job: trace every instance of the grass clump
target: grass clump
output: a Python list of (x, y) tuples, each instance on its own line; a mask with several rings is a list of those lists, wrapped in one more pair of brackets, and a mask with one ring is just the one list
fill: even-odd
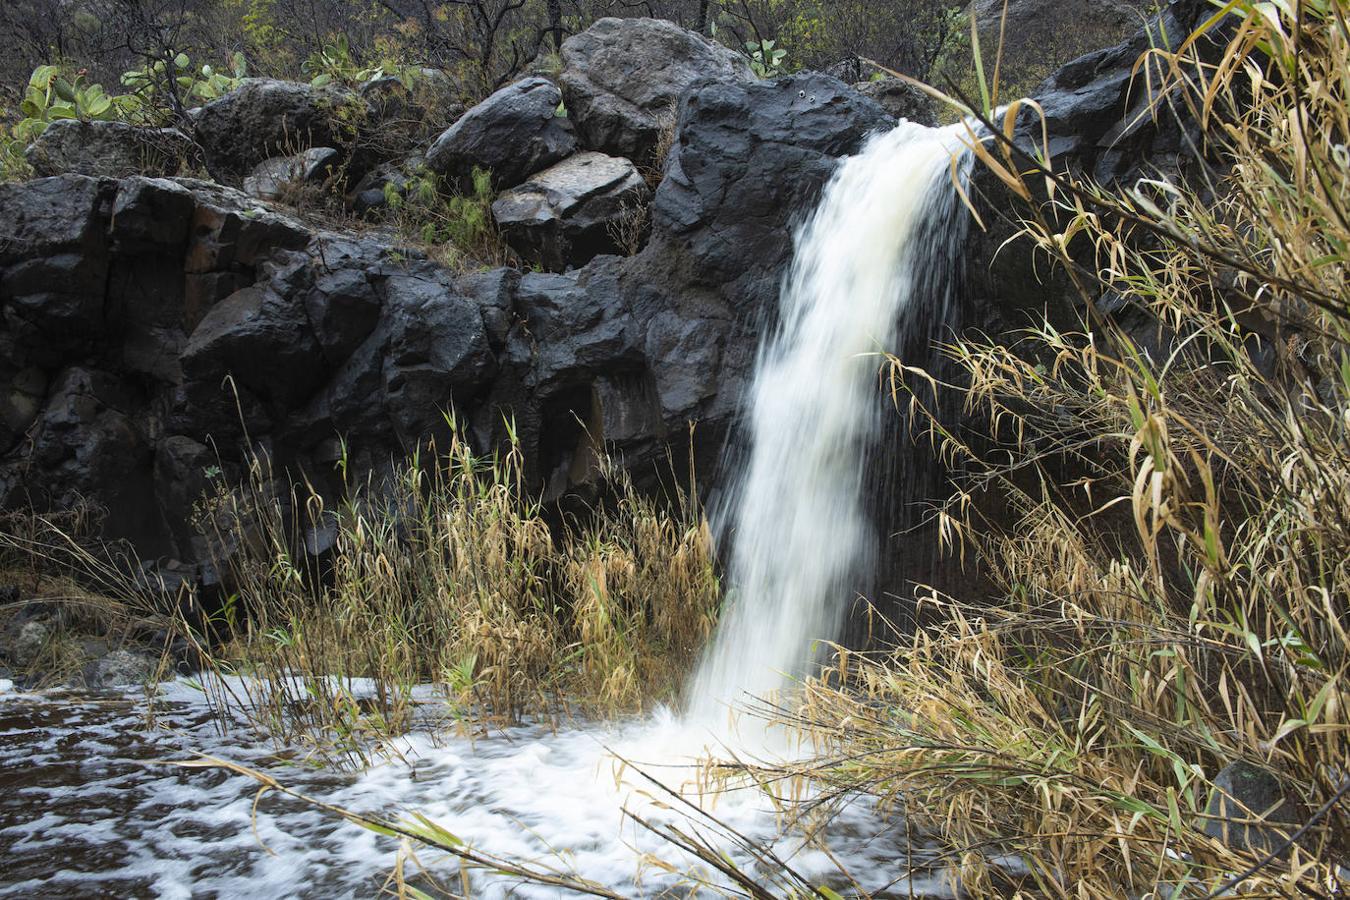
[[(219, 490), (198, 517), (216, 547), (229, 551), (218, 564), (230, 592), (226, 608), (192, 635), (205, 652), (214, 632), (213, 673), (247, 677), (216, 681), (217, 688), (245, 693), (220, 699), (287, 743), (332, 742), (345, 754), (364, 739), (402, 733), (418, 723), (418, 692), (434, 685), (452, 717), (469, 722), (510, 722), (534, 713), (621, 714), (673, 696), (678, 677), (711, 627), (719, 597), (707, 531), (690, 498), (680, 496), (672, 510), (640, 497), (624, 477), (614, 478), (615, 503), (582, 521), (557, 522), (527, 489), (520, 450), (480, 459), (456, 435), (444, 451), (416, 454), (387, 486), (355, 485), (336, 510), (303, 485), (280, 497), (262, 460), (239, 488)], [(332, 547), (317, 556), (303, 550), (321, 531)]]
[(513, 255), (498, 235), (491, 209), (495, 197), (490, 171), (474, 167), (467, 190), (451, 190), (438, 175), (421, 167), (401, 183), (391, 182), (384, 186), (388, 223), (405, 241), (422, 248), (435, 260), (453, 268), (506, 265), (514, 261)]
[[(995, 129), (977, 151), (1015, 193), (1043, 201), (1027, 211), (1023, 235), (1070, 272), (1085, 301), (1077, 324), (1039, 322), (1019, 333), (1013, 345), (973, 336), (945, 348), (969, 382), (960, 388), (985, 428), (973, 439), (933, 426), (964, 474), (958, 494), (938, 513), (944, 538), (980, 564), (994, 587), (992, 603), (929, 595), (920, 605), (920, 629), (893, 654), (842, 657), (833, 675), (812, 685), (803, 714), (824, 744), (822, 757), (799, 769), (847, 791), (873, 792), (936, 842), (971, 896), (1341, 896), (1350, 852), (1350, 727), (1346, 719), (1350, 577), (1350, 177), (1350, 38), (1345, 0), (1277, 6), (1236, 0), (1175, 50), (1153, 50), (1143, 62), (1160, 116), (1167, 105), (1185, 110), (1208, 154), (1186, 178), (1157, 176), (1124, 189), (1104, 188), (1020, 151)], [(1232, 815), (1264, 829), (1268, 839), (1250, 844), (1213, 837), (1215, 776), (1235, 761), (1262, 767), (1278, 778), (1287, 806), (1265, 823), (1266, 807)], [(1132, 310), (1129, 328), (1099, 311), (1102, 296)], [(1218, 53), (1200, 49), (1219, 34)]]

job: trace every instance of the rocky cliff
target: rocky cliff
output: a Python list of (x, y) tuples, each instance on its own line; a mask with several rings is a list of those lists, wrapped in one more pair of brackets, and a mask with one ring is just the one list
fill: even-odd
[[(204, 558), (189, 526), (192, 504), (215, 476), (236, 477), (250, 454), (265, 455), (276, 471), (336, 495), (346, 478), (376, 477), (424, 442), (445, 432), (450, 409), (478, 450), (500, 446), (513, 422), (536, 484), (552, 499), (591, 480), (597, 445), (617, 455), (642, 478), (651, 477), (669, 445), (692, 446), (698, 465), (710, 472), (735, 422), (765, 318), (772, 315), (797, 218), (805, 213), (840, 158), (895, 121), (877, 102), (835, 78), (812, 73), (758, 81), (733, 56), (664, 22), (608, 20), (568, 43), (560, 89), (539, 76), (506, 88), (466, 114), (429, 146), (426, 162), (454, 179), (495, 160), (502, 230), (539, 254), (535, 270), (452, 271), (376, 229), (336, 230), (303, 220), (262, 192), (193, 179), (67, 173), (0, 189), (0, 505), (58, 509), (89, 500), (107, 510), (106, 534), (131, 539), (143, 555), (195, 564)], [(1138, 103), (1127, 87), (1141, 40), (1073, 62), (1045, 85), (1042, 98), (1064, 158), (1113, 178), (1128, 175), (1146, 153), (1167, 152), (1177, 141), (1149, 122), (1127, 133), (1118, 126)], [(248, 85), (267, 109), (249, 108), (249, 96), (230, 96), (200, 111), (197, 141), (220, 179), (236, 186), (256, 162), (269, 178), (306, 177), (308, 161), (276, 165), (272, 135), (255, 152), (240, 138), (253, 130), (286, 131), (287, 103), (299, 104), (310, 122), (328, 108), (303, 92)], [(1040, 289), (1016, 254), (990, 268), (994, 239), (981, 236), (969, 250), (977, 325), (1000, 322)], [(607, 218), (649, 189), (636, 174), (658, 164), (645, 242), (628, 257), (604, 241)], [(310, 145), (337, 144), (342, 163), (379, 175), (381, 161), (361, 157), (327, 125), (309, 130)], [(1171, 35), (1180, 34), (1199, 3), (1168, 11)], [(645, 65), (619, 79), (616, 70), (635, 58)], [(554, 115), (562, 95), (570, 116)]]

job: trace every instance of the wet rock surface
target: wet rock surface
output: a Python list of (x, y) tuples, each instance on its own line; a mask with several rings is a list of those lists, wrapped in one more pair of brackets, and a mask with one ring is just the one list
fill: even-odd
[(521, 185), (503, 193), (492, 205), (494, 220), (508, 243), (528, 263), (536, 263), (550, 271), (563, 271), (570, 265), (583, 265), (600, 253), (620, 253), (626, 242), (638, 243), (651, 191), (631, 161), (593, 152), (582, 152), (539, 173)]
[(650, 162), (663, 128), (668, 127), (680, 101), (690, 87), (704, 81), (749, 82), (755, 79), (743, 57), (730, 49), (661, 19), (605, 18), (563, 44), (561, 55), (565, 66), (560, 81), (569, 114), (575, 124), (582, 147), (634, 160), (643, 165)]
[(476, 167), (491, 172), (494, 186), (499, 189), (513, 187), (535, 173), (569, 156), (577, 148), (571, 120), (557, 113), (563, 97), (556, 86), (545, 77), (528, 77), (501, 89), (473, 108), (435, 140), (426, 154), (426, 166), (459, 190), (469, 190), (472, 170)]
[[(836, 78), (812, 73), (761, 81), (703, 39), (662, 22), (606, 20), (570, 42), (560, 89), (539, 76), (509, 85), (469, 112), (434, 144), (426, 161), (453, 180), (486, 165), (498, 178), (497, 215), (510, 241), (548, 272), (452, 272), (378, 231), (335, 231), (219, 183), (182, 178), (59, 176), (0, 186), (0, 506), (60, 509), (85, 498), (108, 508), (107, 535), (132, 540), (145, 558), (173, 558), (192, 571), (204, 557), (185, 525), (208, 468), (236, 477), (248, 455), (262, 451), (279, 475), (304, 478), (330, 497), (342, 490), (334, 447), (344, 447), (349, 476), (383, 472), (416, 447), (446, 433), (444, 412), (453, 408), (466, 438), (482, 453), (500, 445), (512, 420), (534, 483), (550, 498), (587, 487), (589, 467), (577, 461), (601, 446), (651, 484), (670, 444), (690, 448), (703, 478), (710, 476), (734, 428), (760, 336), (770, 323), (797, 226), (842, 158), (896, 122), (888, 107)], [(1179, 131), (1153, 126), (1120, 132), (1135, 99), (1124, 91), (1144, 38), (1077, 61), (1046, 83), (1043, 98), (1064, 163), (1112, 175), (1129, 159), (1164, 158), (1179, 145)], [(301, 85), (253, 81), (200, 111), (197, 136), (220, 177), (241, 179), (277, 156), (287, 135), (303, 133), (309, 146), (345, 152), (348, 122), (335, 112), (352, 98)], [(986, 329), (1017, 321), (1017, 309), (1064, 297), (1064, 286), (1039, 285), (1026, 254), (992, 252), (1003, 241), (996, 227), (968, 246), (972, 313)], [(620, 258), (613, 227), (626, 202), (644, 197), (641, 160), (670, 102), (675, 102), (673, 139), (649, 206), (649, 234), (637, 255)], [(1179, 34), (1201, 6), (1188, 0), (1168, 12), (1167, 33)], [(579, 143), (632, 154), (573, 153)], [(1008, 205), (986, 184), (985, 203)], [(556, 114), (562, 95), (569, 94), (567, 118)], [(378, 178), (362, 193), (385, 194)]]

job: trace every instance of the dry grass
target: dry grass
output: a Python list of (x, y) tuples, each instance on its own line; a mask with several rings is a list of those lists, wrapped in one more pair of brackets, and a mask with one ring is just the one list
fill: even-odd
[(85, 666), (109, 650), (129, 647), (151, 655), (162, 652), (161, 672), (172, 668), (167, 639), (171, 615), (161, 591), (137, 582), (127, 548), (105, 544), (95, 537), (101, 518), (94, 509), (82, 503), (66, 513), (42, 515), (28, 510), (0, 514), (0, 586), (13, 594), (0, 600), (0, 645), (5, 651), (4, 666), (31, 687), (41, 688), (80, 683)]
[[(513, 721), (528, 713), (580, 711), (591, 715), (637, 711), (652, 701), (673, 699), (680, 676), (711, 627), (719, 597), (707, 530), (690, 498), (679, 497), (671, 510), (638, 496), (624, 477), (612, 478), (616, 502), (580, 523), (550, 525), (544, 510), (525, 489), (522, 458), (515, 448), (496, 458), (478, 459), (456, 438), (444, 452), (416, 455), (389, 486), (352, 485), (347, 502), (333, 511), (303, 485), (282, 498), (272, 492), (275, 481), (260, 460), (244, 485), (222, 490), (201, 509), (200, 521), (222, 554), (219, 566), (229, 585), (231, 604), (212, 624), (221, 648), (214, 655), (215, 672), (249, 674), (238, 689), (247, 696), (222, 697), (287, 743), (328, 742), (345, 754), (364, 740), (403, 732), (416, 723), (415, 686), (433, 684), (445, 694), (451, 714), (469, 721)], [(303, 555), (304, 531), (316, 525), (334, 533), (334, 546), (322, 561)], [(204, 650), (211, 641), (198, 628), (194, 637)]]

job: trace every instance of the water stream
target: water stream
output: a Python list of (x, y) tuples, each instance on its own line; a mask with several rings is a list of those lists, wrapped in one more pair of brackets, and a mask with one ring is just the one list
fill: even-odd
[[(803, 844), (762, 791), (745, 788), (702, 797), (699, 764), (709, 754), (754, 759), (798, 753), (789, 736), (746, 720), (731, 725), (730, 711), (750, 698), (779, 697), (814, 664), (813, 643), (836, 637), (846, 605), (868, 588), (878, 538), (864, 501), (864, 478), (883, 408), (877, 393), (878, 351), (895, 346), (912, 305), (947, 302), (924, 294), (939, 247), (952, 242), (956, 206), (948, 175), (956, 134), (904, 123), (841, 164), (811, 217), (801, 226), (776, 328), (765, 340), (748, 406), (749, 451), (740, 477), (721, 506), (721, 531), (731, 543), (729, 610), (690, 683), (685, 714), (665, 712), (645, 721), (559, 731), (532, 724), (467, 740), (415, 734), (398, 748), (408, 761), (378, 765), (357, 776), (336, 776), (281, 757), (246, 732), (216, 733), (201, 697), (182, 683), (169, 684), (157, 728), (144, 729), (143, 704), (133, 697), (0, 696), (0, 896), (330, 897), (375, 895), (389, 872), (397, 844), (302, 804), (273, 796), (253, 807), (255, 784), (243, 776), (160, 765), (198, 750), (264, 768), (286, 783), (349, 809), (385, 815), (416, 809), (487, 852), (570, 870), (632, 896), (688, 896), (688, 883), (665, 869), (687, 869), (694, 861), (625, 815), (625, 811), (716, 837), (717, 831), (638, 773), (646, 772), (779, 856), (819, 885), (836, 883), (839, 863), (879, 896), (945, 895), (944, 875), (910, 875), (902, 860), (915, 854), (897, 822), (878, 817), (863, 797), (847, 805), (828, 829), (828, 848)], [(473, 876), (475, 896), (555, 897), (558, 890), (480, 874)], [(740, 865), (755, 871), (754, 859), (732, 852)]]

